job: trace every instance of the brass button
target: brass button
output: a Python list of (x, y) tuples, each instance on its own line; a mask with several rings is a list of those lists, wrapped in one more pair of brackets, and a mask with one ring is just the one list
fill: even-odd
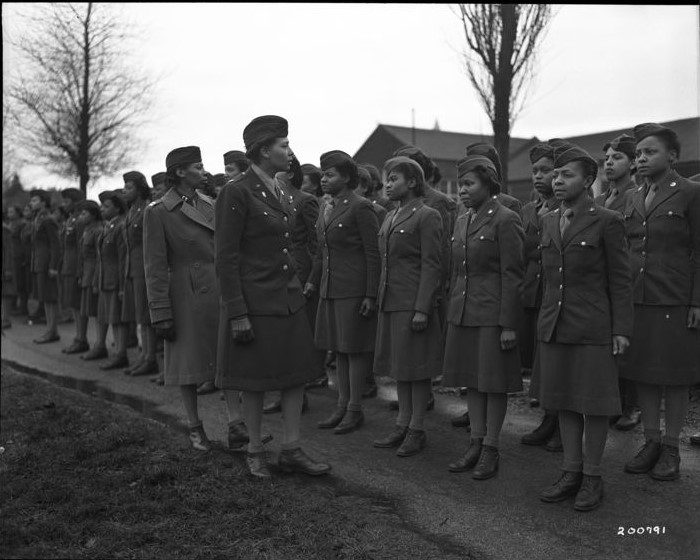
[(286, 265), (282, 265), (284, 266), (282, 267), (284, 271), (287, 271), (288, 269), (288, 265), (284, 264)]

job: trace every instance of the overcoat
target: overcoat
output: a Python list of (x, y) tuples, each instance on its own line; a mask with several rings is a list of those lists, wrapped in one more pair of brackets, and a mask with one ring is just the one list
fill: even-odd
[[(221, 302), (218, 337), (219, 341), (216, 382), (218, 387), (248, 391), (265, 391), (298, 386), (317, 377), (311, 328), (304, 309), (306, 303), (292, 253), (294, 246), (291, 239), (295, 215), (287, 194), (283, 193), (280, 201), (251, 167), (235, 180), (224, 185), (216, 201), (217, 230), (216, 235), (216, 274), (221, 293)], [(254, 340), (246, 344), (234, 342), (231, 332), (230, 320), (248, 316), (253, 328)]]
[(49, 211), (45, 209), (38, 213), (34, 219), (33, 224), (31, 240), (32, 259), (31, 260), (31, 271), (35, 273), (45, 273), (50, 270), (54, 270), (58, 271), (61, 257), (59, 231), (58, 224), (51, 215)]
[(82, 228), (79, 225), (76, 215), (71, 215), (66, 220), (62, 229), (60, 238), (61, 242), (62, 263), (60, 272), (62, 276), (76, 276), (78, 267), (79, 253), (78, 246)]
[(92, 289), (95, 282), (95, 277), (97, 269), (97, 262), (98, 250), (97, 246), (102, 228), (102, 222), (95, 222), (83, 229), (79, 245), (80, 258), (79, 258), (77, 274), (82, 288)]
[(611, 345), (612, 335), (631, 336), (633, 316), (629, 259), (622, 215), (595, 204), (593, 200), (587, 198), (578, 205), (563, 238), (560, 233), (561, 207), (542, 217), (542, 262), (544, 277), (544, 290), (538, 323), (538, 341), (583, 345)]
[(214, 235), (215, 221), (213, 200), (197, 190), (196, 208), (182, 199), (172, 187), (162, 198), (149, 204), (144, 211), (144, 266), (151, 321), (156, 327), (159, 322), (174, 321), (175, 341), (165, 341), (165, 380), (167, 385), (189, 385), (213, 380), (216, 362), (219, 301), (214, 262)]
[(105, 223), (97, 239), (97, 270), (93, 280), (95, 286), (100, 291), (108, 291), (117, 290), (122, 293), (124, 287), (124, 278), (122, 272), (125, 266), (126, 250), (123, 234), (124, 226), (124, 216), (120, 215)]
[(378, 229), (377, 217), (372, 203), (351, 191), (346, 197), (338, 201), (327, 221), (321, 212), (316, 227), (319, 243), (319, 247), (309, 281), (319, 288), (320, 298), (325, 299), (334, 299), (364, 297), (376, 298), (380, 267), (377, 239)]
[(467, 226), (469, 213), (462, 214), (457, 220), (452, 238), (451, 295), (447, 319), (449, 323), (464, 326), (496, 326), (513, 329), (517, 329), (520, 309), (520, 292), (523, 275), (523, 255), (522, 251), (523, 233), (520, 217), (500, 204), (497, 199), (490, 198)]

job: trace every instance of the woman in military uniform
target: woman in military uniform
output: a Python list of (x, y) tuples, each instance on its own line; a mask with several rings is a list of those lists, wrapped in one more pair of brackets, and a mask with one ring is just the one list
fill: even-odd
[(595, 204), (587, 192), (597, 175), (597, 162), (586, 152), (573, 144), (555, 148), (553, 189), (556, 197), (562, 201), (561, 208), (542, 217), (542, 264), (544, 276), (544, 291), (538, 321), (538, 350), (534, 374), (540, 376), (540, 400), (543, 407), (558, 411), (564, 457), (560, 479), (540, 494), (543, 502), (558, 502), (575, 495), (574, 509), (586, 512), (599, 506), (603, 497), (601, 462), (608, 431), (608, 416), (620, 413), (620, 407), (616, 358), (624, 353), (629, 344), (632, 327), (631, 278), (622, 215)]
[(376, 331), (376, 299), (380, 265), (377, 241), (378, 224), (376, 215), (371, 203), (354, 192), (358, 182), (357, 165), (347, 153), (337, 150), (322, 154), (320, 163), (322, 172), (321, 186), (324, 192), (332, 197), (316, 225), (319, 247), (312, 272), (305, 287), (307, 297), (317, 290), (320, 294), (315, 334), (316, 347), (336, 352), (336, 369), (338, 377), (338, 399), (336, 408), (328, 418), (318, 423), (320, 429), (335, 429), (335, 434), (344, 434), (357, 430), (364, 422), (361, 400), (368, 369), (367, 354), (374, 350)]
[(284, 470), (316, 475), (328, 473), (331, 466), (314, 461), (303, 452), (300, 443), (301, 413), (305, 383), (314, 379), (313, 339), (305, 308), (305, 300), (292, 256), (291, 236), (294, 213), (275, 176), (276, 172), (288, 171), (292, 155), (287, 137), (287, 120), (270, 115), (255, 118), (242, 132), (251, 167), (240, 177), (224, 187), (216, 203), (216, 270), (221, 296), (216, 384), (222, 388), (242, 391), (244, 413), (250, 436), (246, 461), (252, 476), (267, 478), (271, 476), (261, 436), (261, 428), (265, 391), (281, 390), (284, 431), (279, 466)]
[[(98, 296), (93, 287), (97, 269), (98, 241), (102, 231), (102, 219), (99, 205), (93, 201), (83, 201), (78, 205), (79, 213), (78, 219), (80, 226), (81, 234), (78, 246), (78, 267), (77, 272), (79, 284), (81, 289), (80, 308), (78, 313), (81, 318), (81, 325), (84, 325), (84, 332), (85, 350), (89, 350), (89, 345), (87, 341), (87, 330), (90, 317), (97, 317)], [(107, 356), (107, 349), (103, 346), (99, 351), (102, 358)]]
[(472, 478), (482, 480), (496, 476), (499, 463), (498, 442), (507, 407), (507, 393), (523, 390), (516, 330), (519, 324), (520, 308), (520, 292), (523, 276), (523, 232), (519, 216), (502, 205), (495, 196), (500, 189), (494, 164), (485, 156), (467, 156), (458, 163), (459, 190), (460, 200), (470, 210), (458, 218), (452, 239), (452, 279), (444, 362), (444, 386), (466, 387), (471, 424), (471, 441), (464, 455), (448, 466), (451, 472), (463, 472), (473, 469)]
[(425, 447), (427, 440), (423, 424), (431, 389), (431, 378), (440, 373), (442, 364), (442, 331), (437, 305), (438, 294), (441, 284), (441, 257), (442, 221), (438, 211), (425, 205), (423, 200), (425, 181), (421, 165), (407, 157), (394, 157), (385, 164), (387, 196), (399, 206), (387, 215), (379, 233), (379, 244), (382, 263), (378, 302), (380, 313), (378, 326), (374, 370), (377, 374), (390, 376), (397, 380), (398, 412), (395, 428), (385, 437), (374, 441), (372, 446), (380, 448), (398, 447), (396, 454), (401, 457), (414, 456)]
[(155, 354), (157, 341), (151, 325), (148, 305), (143, 252), (143, 218), (145, 209), (151, 198), (151, 193), (145, 176), (136, 170), (123, 174), (124, 186), (124, 197), (129, 207), (126, 214), (124, 227), (125, 234), (126, 252), (124, 276), (124, 299), (122, 311), (122, 320), (126, 323), (135, 323), (140, 326), (142, 345), (142, 353), (135, 365), (125, 371), (128, 375), (135, 376), (157, 373), (158, 369)]
[[(532, 372), (536, 347), (536, 331), (537, 317), (541, 303), (543, 284), (541, 260), (541, 220), (545, 214), (558, 208), (560, 201), (553, 195), (552, 184), (554, 167), (553, 162), (554, 147), (548, 143), (540, 143), (532, 148), (529, 155), (532, 167), (533, 186), (538, 195), (538, 199), (525, 205), (521, 211), (524, 233), (524, 246), (525, 275), (523, 282), (522, 299), (523, 311), (519, 333), (519, 343), (521, 359), (522, 370)], [(558, 422), (557, 410), (546, 410), (542, 421), (536, 429), (522, 437), (520, 442), (526, 445), (546, 445), (547, 451), (562, 451)], [(536, 400), (539, 395), (538, 380), (531, 376), (530, 394)]]
[[(663, 481), (676, 480), (680, 474), (679, 440), (687, 411), (690, 386), (700, 382), (700, 184), (683, 178), (672, 168), (680, 154), (680, 144), (675, 131), (654, 123), (646, 123), (634, 127), (637, 174), (644, 178), (644, 185), (631, 192), (624, 212), (627, 237), (629, 241), (634, 281), (634, 332), (629, 356), (621, 371), (621, 376), (636, 383), (646, 442), (634, 458), (625, 465), (625, 471), (631, 473), (651, 472), (652, 478)], [(664, 399), (665, 434), (661, 436), (660, 424), (662, 395)]]

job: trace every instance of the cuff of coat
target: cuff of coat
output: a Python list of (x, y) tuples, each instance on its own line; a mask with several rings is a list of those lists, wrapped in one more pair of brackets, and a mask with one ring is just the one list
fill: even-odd
[(243, 297), (239, 296), (229, 301), (223, 302), (224, 311), (226, 315), (227, 319), (231, 320), (248, 314), (248, 310)]
[(149, 303), (149, 310), (150, 316), (152, 323), (158, 323), (164, 321), (173, 320), (172, 308), (169, 301), (157, 301)]

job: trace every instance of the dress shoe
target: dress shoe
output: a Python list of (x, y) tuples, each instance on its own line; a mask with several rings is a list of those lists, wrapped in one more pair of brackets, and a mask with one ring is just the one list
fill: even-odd
[(249, 451), (246, 455), (246, 464), (251, 475), (257, 478), (271, 478), (271, 474), (269, 468), (267, 460), (267, 452), (265, 451), (250, 453)]
[[(249, 443), (249, 434), (246, 426), (244, 422), (240, 422), (228, 426), (228, 447), (232, 450), (238, 450), (242, 448), (242, 446)], [(265, 444), (271, 441), (273, 437), (270, 433), (261, 434), (261, 443)]]
[(700, 432), (690, 436), (689, 440), (691, 445), (700, 446)]
[(204, 381), (197, 389), (197, 395), (204, 395), (213, 393), (218, 390), (213, 381)]
[(477, 464), (472, 474), (472, 478), (476, 480), (485, 480), (491, 478), (497, 474), (499, 466), (499, 453), (497, 448), (484, 444)]
[(54, 342), (60, 340), (60, 336), (54, 332), (48, 332), (36, 339), (35, 338), (33, 342), (37, 344), (42, 344)]
[(666, 444), (662, 444), (660, 457), (651, 471), (651, 477), (656, 480), (663, 481), (670, 481), (678, 479), (680, 475), (679, 470), (680, 463), (679, 448)]
[(375, 385), (371, 385), (365, 389), (361, 396), (362, 400), (363, 399), (373, 398), (377, 396), (378, 392), (378, 388), (376, 384)]
[(334, 431), (335, 434), (346, 434), (354, 431), (358, 429), (363, 425), (365, 417), (362, 411), (352, 411), (348, 410), (342, 420), (337, 426)]
[(314, 380), (309, 382), (305, 385), (306, 389), (323, 388), (328, 386), (328, 376), (324, 374), (324, 375)]
[(459, 416), (452, 419), (451, 422), (452, 426), (460, 428), (461, 427), (467, 428), (470, 427), (470, 417), (468, 411), (463, 414)]
[(643, 447), (638, 452), (633, 459), (625, 464), (623, 471), (634, 474), (639, 474), (646, 473), (654, 467), (661, 455), (661, 444), (659, 441), (647, 440)]
[(398, 447), (402, 443), (406, 436), (408, 429), (409, 428), (396, 425), (393, 430), (389, 435), (384, 438), (373, 441), (373, 447), (378, 448), (391, 448)]
[(331, 465), (324, 463), (315, 461), (305, 454), (301, 447), (290, 450), (285, 449), (280, 452), (278, 464), (281, 470), (288, 473), (297, 472), (313, 476), (322, 475), (328, 473), (331, 469)]
[(623, 431), (627, 431), (631, 430), (641, 422), (641, 410), (637, 407), (627, 407), (621, 416), (614, 425), (617, 430)]
[(102, 346), (95, 346), (86, 354), (79, 357), (86, 361), (96, 360), (101, 359), (108, 357), (108, 353), (106, 348)]
[(400, 457), (409, 457), (417, 454), (424, 449), (427, 443), (427, 438), (425, 432), (422, 430), (416, 430), (409, 428), (403, 441), (397, 450), (396, 455)]
[(437, 386), (441, 386), (442, 384), (443, 377), (444, 376), (440, 375), (433, 378), (431, 380), (431, 386), (435, 387)]
[(583, 474), (580, 472), (563, 471), (562, 475), (556, 483), (542, 491), (540, 495), (541, 502), (553, 503), (562, 501), (569, 497), (577, 494), (582, 484)]
[(477, 463), (480, 457), (482, 449), (483, 438), (472, 438), (468, 447), (463, 456), (456, 461), (449, 464), (448, 469), (451, 472), (465, 472), (473, 468)]
[(543, 445), (553, 436), (558, 424), (558, 419), (556, 414), (545, 414), (545, 415), (540, 425), (533, 431), (521, 437), (521, 443), (527, 445)]
[(189, 433), (189, 437), (192, 447), (197, 450), (204, 451), (210, 451), (212, 447), (211, 443), (203, 429), (202, 425), (198, 426), (190, 429)]
[(100, 366), (99, 365), (100, 369), (105, 371), (110, 370), (116, 369), (123, 368), (129, 365), (128, 359), (126, 355), (117, 355), (106, 363)]
[(62, 350), (63, 353), (68, 354), (73, 354), (82, 353), (88, 351), (90, 347), (87, 341), (76, 340), (68, 347)]
[(136, 367), (128, 371), (130, 376), (138, 376), (147, 375), (155, 373), (158, 373), (158, 365), (156, 361), (144, 361)]
[(320, 429), (331, 429), (335, 428), (340, 424), (344, 417), (346, 413), (346, 408), (336, 408), (330, 416), (326, 419), (317, 423), (317, 427)]
[(547, 442), (545, 446), (545, 450), (551, 452), (563, 452), (563, 447), (561, 439), (560, 429), (558, 425), (552, 436)]
[(601, 476), (592, 476), (584, 474), (582, 479), (581, 486), (576, 496), (574, 507), (575, 511), (589, 511), (595, 509), (601, 504), (603, 496), (603, 482)]

